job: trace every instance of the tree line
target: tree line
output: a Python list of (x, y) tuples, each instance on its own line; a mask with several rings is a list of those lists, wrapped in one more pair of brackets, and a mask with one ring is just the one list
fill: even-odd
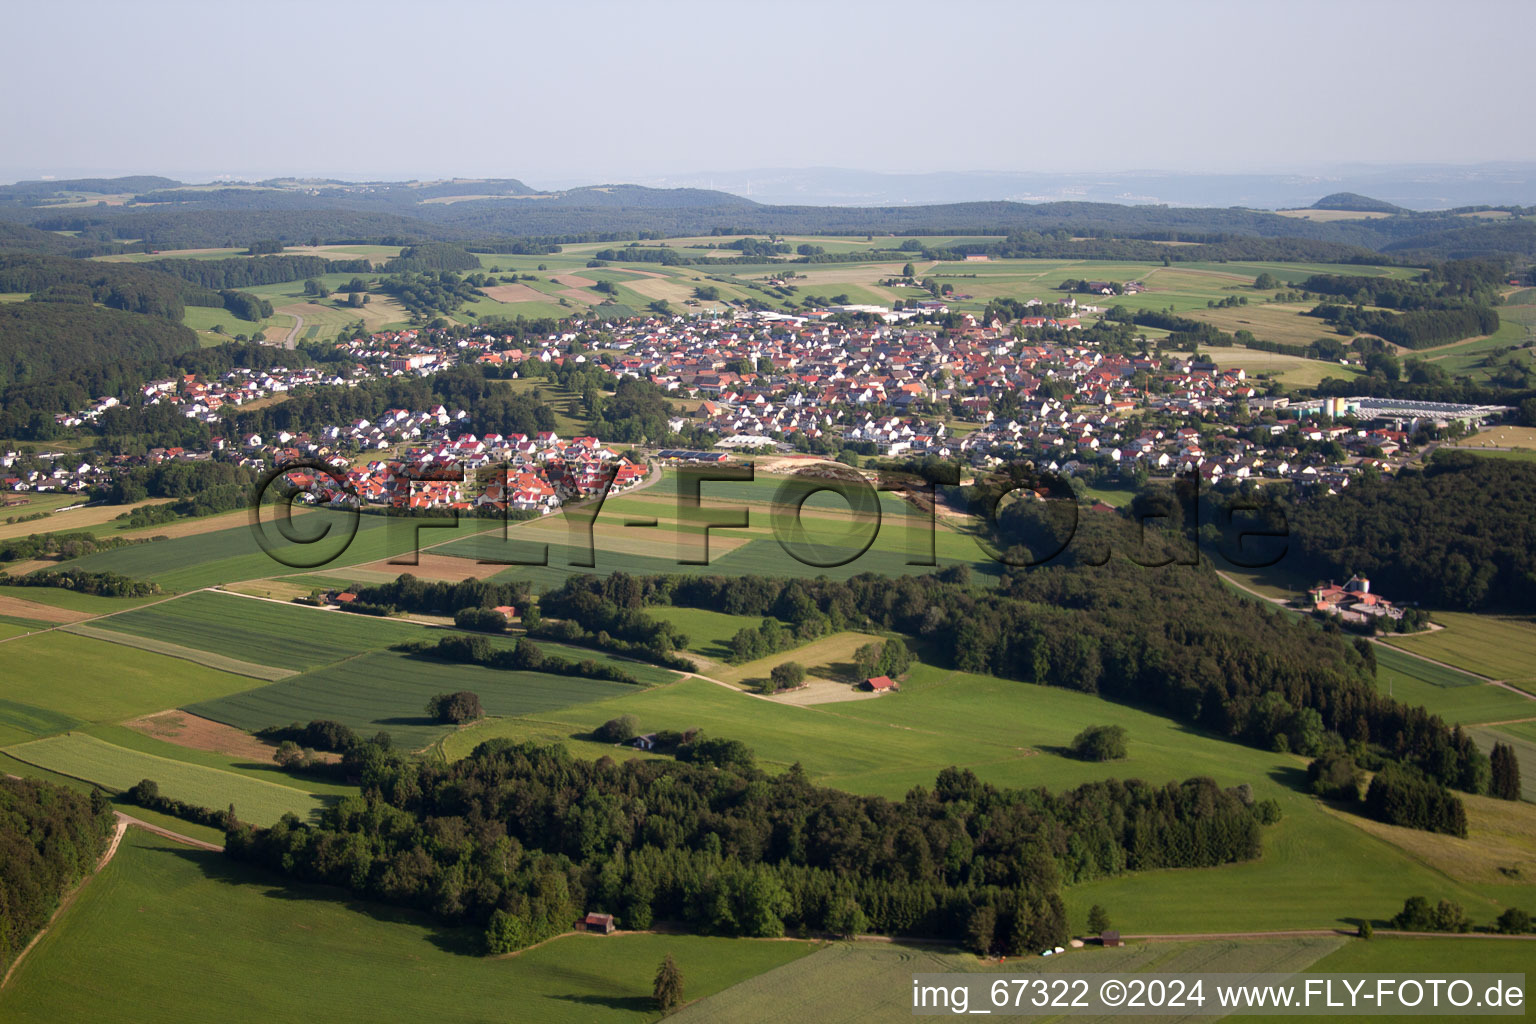
[(397, 645), (394, 649), (414, 656), (456, 663), (472, 664), (500, 670), (539, 672), (639, 685), (639, 679), (616, 665), (589, 659), (577, 660), (550, 654), (528, 638), (520, 638), (510, 647), (493, 644), (488, 637), (480, 634), (454, 634), (439, 639), (435, 644), (424, 641), (413, 641)]
[(135, 265), (167, 273), (203, 288), (216, 291), (291, 282), (332, 273), (366, 274), (373, 270), (371, 261), (366, 258), (348, 259), (329, 259), (320, 256), (300, 255), (270, 255), (254, 258), (204, 259), (169, 258), (146, 261)]

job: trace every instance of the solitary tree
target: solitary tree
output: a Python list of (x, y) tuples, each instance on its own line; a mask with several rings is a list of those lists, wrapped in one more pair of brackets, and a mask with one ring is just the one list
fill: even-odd
[(1107, 912), (1102, 906), (1095, 904), (1090, 909), (1087, 921), (1087, 929), (1090, 935), (1101, 934), (1110, 928), (1110, 921)]
[(653, 994), (658, 1008), (663, 1014), (669, 1014), (682, 1005), (683, 999), (683, 977), (672, 956), (669, 952), (661, 964), (656, 977)]
[(804, 681), (806, 674), (804, 666), (794, 661), (789, 661), (774, 667), (770, 672), (772, 686), (774, 690), (788, 689), (799, 685)]

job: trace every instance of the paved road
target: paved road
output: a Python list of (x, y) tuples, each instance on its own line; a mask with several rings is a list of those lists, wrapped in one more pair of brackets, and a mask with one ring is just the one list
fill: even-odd
[(296, 323), (290, 331), (283, 343), (283, 347), (290, 350), (295, 349), (299, 331), (304, 327), (304, 318), (297, 313), (293, 313)]

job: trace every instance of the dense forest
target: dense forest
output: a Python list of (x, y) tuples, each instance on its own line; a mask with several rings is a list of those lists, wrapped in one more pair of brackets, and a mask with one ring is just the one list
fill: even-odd
[(1400, 603), (1417, 602), (1446, 609), (1536, 611), (1536, 519), (1530, 511), (1536, 504), (1536, 464), (1441, 450), (1421, 473), (1406, 469), (1394, 477), (1365, 477), (1340, 493), (1293, 503), (1285, 510), (1290, 527), (1289, 565), (1307, 574), (1341, 581), (1356, 573), (1370, 577), (1373, 589)]
[[(161, 360), (198, 348), (196, 332), (159, 316), (142, 316), (112, 308), (47, 302), (0, 303), (0, 388), (15, 384), (43, 383), (63, 371), (130, 360)], [(7, 409), (0, 416), (0, 422), (18, 422), (18, 410)], [(21, 422), (23, 429), (30, 425), (31, 415)], [(58, 343), (64, 338), (70, 339), (68, 346)]]
[(318, 256), (296, 255), (270, 255), (254, 258), (204, 259), (163, 259), (143, 262), (135, 265), (167, 273), (204, 288), (217, 291), (297, 281), (330, 273), (347, 273), (364, 274), (372, 272), (373, 268), (369, 259), (329, 259)]
[(1412, 282), (1376, 277), (1323, 274), (1312, 275), (1302, 283), (1302, 290), (1341, 300), (1321, 303), (1310, 312), (1346, 332), (1372, 334), (1405, 348), (1414, 349), (1450, 343), (1470, 336), (1491, 334), (1498, 330), (1500, 320), (1492, 304), (1497, 301), (1497, 289), (1507, 278), (1503, 265), (1494, 261), (1460, 260), (1437, 265)]
[(224, 303), (217, 292), (185, 281), (175, 276), (134, 264), (110, 263), (41, 256), (0, 255), (0, 292), (31, 293), (35, 301), (46, 301), (98, 303), (111, 308), (174, 320), (181, 320), (186, 305), (219, 306)]
[(89, 796), (35, 780), (0, 777), (0, 978), (36, 932), (46, 924), (63, 894), (90, 872), (104, 851), (113, 827), (113, 817), (103, 794), (96, 790)]
[(369, 898), (421, 908), (446, 921), (483, 925), (487, 953), (510, 952), (566, 930), (586, 911), (616, 913), (622, 927), (641, 929), (663, 920), (725, 935), (776, 936), (797, 927), (847, 934), (869, 931), (962, 939), (979, 952), (1018, 954), (1062, 943), (1069, 933), (1059, 887), (1128, 870), (1224, 864), (1260, 855), (1260, 823), (1279, 816), (1271, 801), (1255, 805), (1245, 789), (1222, 790), (1208, 778), (1157, 786), (1137, 781), (1092, 783), (1060, 794), (998, 789), (959, 769), (945, 769), (931, 788), (916, 787), (900, 803), (815, 787), (798, 768), (773, 777), (740, 762), (578, 761), (564, 749), (497, 740), (450, 764), (392, 758), (378, 748), (360, 760), (363, 796), (344, 798), (311, 827), (290, 816), (268, 830), (243, 826), (227, 836), (226, 854), (310, 881), (338, 885)]

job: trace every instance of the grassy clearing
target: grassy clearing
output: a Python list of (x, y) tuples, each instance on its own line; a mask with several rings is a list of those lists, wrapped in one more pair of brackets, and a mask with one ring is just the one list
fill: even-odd
[[(5, 700), (26, 707), (15, 713), (38, 716), (40, 724), (58, 716), (83, 722), (114, 722), (194, 701), (213, 699), (251, 688), (252, 680), (161, 655), (56, 631), (6, 642), (0, 653), (5, 665)], [(43, 732), (29, 730), (33, 736), (59, 730), (49, 727)], [(19, 727), (19, 718), (9, 723)]]
[(16, 1023), (98, 1019), (185, 1022), (249, 1019), (252, 1007), (272, 1007), (302, 990), (308, 1012), (328, 1021), (433, 1020), (444, 1024), (506, 1019), (625, 1024), (656, 1019), (649, 998), (657, 965), (669, 951), (678, 961), (691, 998), (704, 998), (811, 952), (811, 943), (651, 935), (565, 937), (510, 959), (473, 956), (475, 936), (465, 930), (440, 928), (407, 911), (343, 900), (336, 890), (300, 885), (228, 862), (219, 854), (192, 850), (131, 830), (111, 864), (95, 877), (17, 971), (0, 999), (0, 1015)]
[(397, 744), (415, 750), (454, 730), (429, 720), (423, 711), (429, 698), (438, 693), (468, 689), (479, 695), (487, 714), (500, 716), (540, 713), (588, 701), (599, 701), (636, 689), (627, 684), (539, 673), (506, 671), (410, 658), (395, 653), (372, 653), (320, 670), (247, 692), (185, 706), (189, 712), (249, 731), (290, 722), (332, 718), (368, 737), (381, 730), (389, 732)]
[(421, 636), (420, 627), (376, 617), (324, 611), (223, 594), (200, 592), (106, 619), (99, 624), (107, 630), (163, 640), (188, 647), (294, 671), (304, 671)]
[(1449, 612), (1436, 612), (1433, 619), (1447, 628), (1430, 633), (1386, 638), (1387, 642), (1405, 651), (1452, 664), (1491, 678), (1504, 680), (1536, 693), (1536, 622), (1528, 617)]
[(690, 638), (689, 650), (716, 661), (722, 661), (730, 655), (729, 641), (742, 628), (756, 629), (763, 620), (757, 617), (730, 614), (702, 609), (670, 607), (647, 607), (644, 612), (653, 618), (674, 624)]
[(739, 665), (730, 666), (722, 665), (708, 672), (712, 677), (728, 683), (743, 684), (751, 680), (766, 679), (777, 665), (792, 661), (801, 662), (810, 677), (837, 680), (850, 678), (853, 670), (853, 654), (863, 644), (881, 642), (882, 638), (875, 635), (856, 632), (842, 632), (818, 640), (809, 644)]
[(9, 747), (6, 751), (12, 757), (45, 769), (120, 791), (126, 790), (144, 778), (157, 781), (162, 795), (204, 807), (222, 808), (234, 803), (239, 818), (260, 825), (272, 825), (285, 813), (294, 813), (303, 819), (320, 812), (327, 800), (299, 789), (217, 769), (118, 746), (84, 733), (75, 732)]

